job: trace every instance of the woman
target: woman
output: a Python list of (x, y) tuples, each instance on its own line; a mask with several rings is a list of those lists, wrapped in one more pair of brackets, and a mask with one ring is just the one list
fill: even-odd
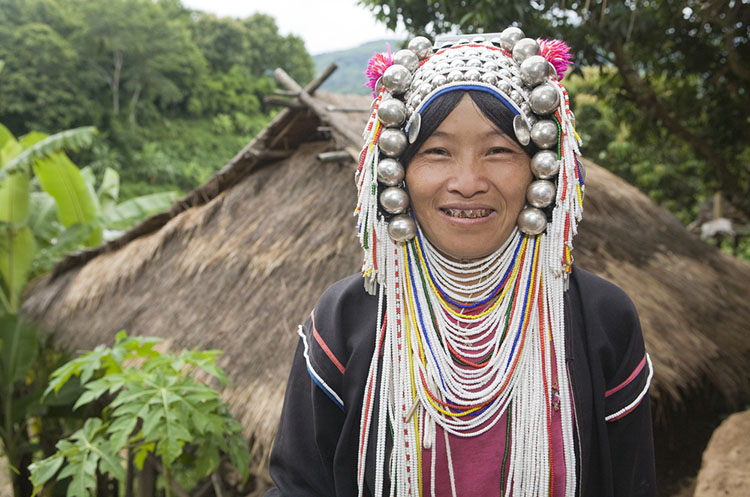
[(358, 234), (364, 253), (362, 274), (340, 281), (326, 291), (300, 332), (302, 339), (295, 358), (269, 471), (278, 487), (267, 494), (291, 496), (416, 495), (655, 496), (651, 425), (647, 392), (652, 373), (634, 308), (625, 294), (615, 286), (572, 266), (572, 239), (582, 212), (583, 170), (577, 158), (578, 144), (565, 90), (559, 82), (570, 61), (564, 43), (527, 39), (517, 27), (496, 35), (438, 41), (434, 49), (426, 38), (417, 38), (390, 59), (380, 54), (370, 64), (375, 100), (358, 171)]

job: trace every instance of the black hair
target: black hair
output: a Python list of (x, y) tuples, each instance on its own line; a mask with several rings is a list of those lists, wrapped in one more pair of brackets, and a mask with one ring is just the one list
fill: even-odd
[(500, 100), (495, 96), (481, 90), (457, 90), (444, 93), (435, 99), (421, 115), (421, 129), (415, 142), (409, 145), (401, 156), (401, 162), (406, 166), (422, 145), (433, 133), (458, 104), (461, 99), (467, 94), (487, 118), (505, 134), (513, 139), (524, 152), (531, 158), (538, 149), (532, 142), (525, 146), (521, 145), (516, 138), (513, 128), (513, 120), (515, 116), (511, 110)]

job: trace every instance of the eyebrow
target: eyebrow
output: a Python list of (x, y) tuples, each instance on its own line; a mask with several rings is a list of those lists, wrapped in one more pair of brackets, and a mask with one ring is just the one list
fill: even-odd
[[(485, 132), (482, 136), (488, 137), (501, 136), (510, 138), (510, 136), (506, 133), (501, 130), (494, 131), (489, 131)], [(443, 131), (435, 130), (427, 139), (434, 137), (445, 137), (449, 138), (454, 135)]]

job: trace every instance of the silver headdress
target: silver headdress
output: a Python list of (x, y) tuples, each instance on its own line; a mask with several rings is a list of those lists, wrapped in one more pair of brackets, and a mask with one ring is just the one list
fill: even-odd
[(559, 81), (570, 62), (569, 48), (562, 41), (528, 39), (519, 28), (511, 27), (498, 34), (486, 34), (474, 37), (456, 36), (439, 36), (434, 46), (424, 37), (413, 38), (407, 48), (392, 54), (376, 54), (367, 70), (374, 96), (371, 116), (364, 132), (365, 143), (356, 176), (359, 192), (357, 208), (359, 238), (365, 253), (362, 272), (369, 282), (368, 289), (373, 291), (375, 282), (383, 282), (379, 268), (385, 267), (384, 250), (378, 250), (377, 244), (389, 238), (399, 244), (415, 237), (417, 229), (415, 221), (408, 211), (409, 196), (401, 187), (406, 172), (398, 157), (416, 140), (421, 128), (421, 115), (434, 99), (446, 92), (459, 89), (481, 90), (493, 94), (515, 114), (513, 125), (517, 141), (525, 146), (532, 142), (540, 149), (531, 159), (531, 169), (535, 179), (527, 188), (527, 206), (520, 213), (516, 224), (529, 237), (545, 233), (554, 236), (560, 263), (554, 272), (566, 274), (570, 271), (572, 242), (582, 211), (584, 170), (577, 158), (579, 142), (566, 91)]

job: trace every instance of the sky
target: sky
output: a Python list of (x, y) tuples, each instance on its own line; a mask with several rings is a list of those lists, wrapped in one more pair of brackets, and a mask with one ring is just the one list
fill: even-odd
[(182, 0), (183, 5), (189, 8), (209, 12), (219, 16), (246, 17), (256, 12), (268, 14), (275, 18), (281, 35), (293, 34), (303, 38), (308, 51), (312, 55), (351, 48), (369, 41), (384, 39), (401, 38), (405, 37), (405, 30), (401, 29), (398, 33), (388, 30), (383, 23), (376, 21), (373, 14), (366, 8), (356, 5), (356, 0)]

